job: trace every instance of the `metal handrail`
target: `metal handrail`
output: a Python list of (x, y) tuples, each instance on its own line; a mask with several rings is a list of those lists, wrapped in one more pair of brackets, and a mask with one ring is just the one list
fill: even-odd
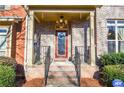
[(45, 86), (47, 84), (47, 80), (50, 66), (51, 62), (51, 54), (50, 56), (51, 52), (51, 47), (49, 46), (42, 46), (42, 53), (43, 59), (45, 66)]
[(81, 73), (81, 63), (80, 54), (78, 50), (78, 47), (76, 45), (75, 49), (74, 62), (75, 68), (77, 79), (79, 85), (80, 87), (80, 83)]

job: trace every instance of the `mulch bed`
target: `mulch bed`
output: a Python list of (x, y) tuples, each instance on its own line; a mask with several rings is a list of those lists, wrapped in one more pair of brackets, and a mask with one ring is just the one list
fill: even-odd
[(18, 78), (16, 81), (16, 87), (44, 87), (44, 79), (42, 78), (43, 79), (39, 78), (35, 78), (31, 80), (27, 81), (23, 78)]
[(98, 80), (90, 78), (82, 78), (80, 84), (81, 87), (102, 87), (102, 86), (99, 82)]
[[(23, 79), (17, 82), (17, 86), (20, 87), (44, 87), (44, 79), (42, 78), (43, 79), (39, 78), (35, 78), (29, 81), (27, 81), (23, 80)], [(80, 86), (83, 87), (102, 87), (102, 86), (98, 80), (90, 78), (82, 78), (80, 82)]]
[(29, 81), (26, 81), (25, 84), (24, 83), (22, 87), (44, 87), (44, 79), (39, 78), (35, 78)]

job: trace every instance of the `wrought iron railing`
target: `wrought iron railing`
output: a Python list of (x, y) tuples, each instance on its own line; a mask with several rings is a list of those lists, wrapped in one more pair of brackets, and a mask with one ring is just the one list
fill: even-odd
[(49, 46), (41, 46), (41, 51), (40, 52), (41, 56), (40, 54), (40, 59), (41, 63), (45, 63), (45, 59), (46, 59)]
[(80, 56), (80, 60), (82, 64), (84, 61), (84, 46), (77, 46), (75, 48), (77, 47), (77, 52), (78, 52)]
[(81, 61), (80, 56), (81, 56), (79, 52), (78, 47), (76, 45), (75, 49), (74, 62), (75, 68), (77, 79), (79, 85), (80, 87), (80, 83), (81, 71)]
[(51, 50), (50, 46), (42, 46), (41, 48), (42, 54), (41, 52), (42, 57), (42, 61), (44, 61), (45, 67), (45, 86), (47, 84), (47, 80), (50, 66), (51, 62), (51, 55), (50, 57), (51, 52), (50, 54)]

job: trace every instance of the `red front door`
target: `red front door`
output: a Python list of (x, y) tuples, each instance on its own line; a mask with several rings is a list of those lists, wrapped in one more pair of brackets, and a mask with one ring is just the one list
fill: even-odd
[(66, 30), (57, 30), (56, 33), (55, 46), (55, 59), (66, 59), (68, 56), (68, 35)]

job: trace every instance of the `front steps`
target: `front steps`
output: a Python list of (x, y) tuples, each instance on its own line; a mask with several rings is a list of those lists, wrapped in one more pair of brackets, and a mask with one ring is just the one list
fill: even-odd
[[(72, 62), (68, 62), (68, 61), (66, 62), (55, 62), (51, 63), (50, 68), (48, 75), (47, 84), (46, 86), (49, 87), (78, 87), (78, 83), (77, 81), (75, 67), (73, 63)], [(25, 73), (26, 81), (28, 81), (33, 80), (37, 78), (44, 79), (45, 82), (45, 76), (44, 74), (45, 70), (44, 66), (45, 68), (44, 64), (40, 65), (35, 65), (29, 66), (25, 66)], [(81, 64), (81, 80), (85, 80), (83, 79), (88, 78), (93, 79), (95, 77), (96, 80), (99, 76), (97, 72), (99, 71), (98, 67), (96, 66), (91, 66), (88, 64)]]
[(75, 68), (73, 63), (69, 62), (55, 62), (51, 63), (50, 67), (47, 81), (47, 85), (45, 86), (50, 87), (74, 87), (78, 86), (78, 82), (77, 81)]

